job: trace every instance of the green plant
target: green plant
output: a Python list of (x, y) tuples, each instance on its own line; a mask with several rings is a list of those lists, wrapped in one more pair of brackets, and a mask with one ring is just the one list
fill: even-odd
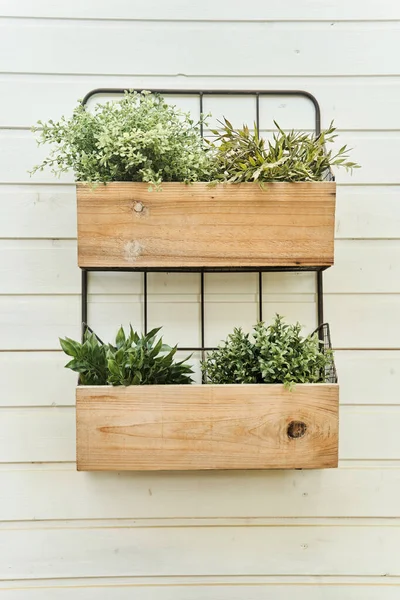
[(287, 387), (291, 387), (297, 383), (313, 383), (324, 382), (326, 378), (325, 374), (333, 359), (332, 351), (324, 349), (316, 334), (305, 336), (301, 336), (301, 325), (298, 323), (294, 325), (285, 324), (282, 317), (277, 315), (274, 322), (267, 327), (262, 321), (253, 328), (252, 338), (241, 330), (236, 328), (220, 346), (209, 354), (202, 364), (202, 369), (206, 373), (208, 381), (215, 384), (272, 383), (283, 383)]
[(290, 182), (301, 181), (320, 181), (326, 178), (327, 173), (332, 166), (343, 167), (348, 171), (358, 167), (357, 163), (347, 161), (349, 149), (345, 146), (341, 147), (336, 154), (332, 150), (326, 151), (325, 144), (333, 142), (337, 136), (332, 122), (329, 128), (317, 136), (305, 133), (292, 131), (286, 134), (274, 120), (278, 132), (274, 133), (272, 141), (267, 141), (260, 137), (256, 124), (254, 124), (254, 133), (245, 125), (240, 129), (235, 129), (228, 120), (224, 119), (221, 130), (213, 130), (213, 134), (217, 136), (214, 142), (209, 142), (214, 152), (217, 172), (216, 181), (236, 183), (257, 181), (261, 183), (266, 182), (286, 181)]
[(128, 336), (121, 327), (117, 334), (115, 344), (105, 344), (98, 339), (94, 333), (86, 329), (83, 343), (76, 342), (68, 338), (60, 339), (61, 346), (65, 353), (74, 358), (65, 366), (80, 374), (80, 381), (82, 385), (103, 385), (110, 384), (115, 386), (169, 384), (188, 384), (193, 382), (190, 376), (193, 372), (187, 361), (189, 357), (182, 361), (176, 363), (174, 359), (178, 346), (172, 348), (163, 344), (162, 338), (157, 339), (158, 328), (140, 336), (131, 327)]
[(144, 91), (140, 93), (127, 92), (120, 101), (98, 104), (91, 113), (81, 103), (76, 107), (70, 120), (63, 117), (57, 122), (50, 120), (46, 123), (39, 121), (33, 132), (39, 132), (38, 144), (51, 144), (52, 148), (49, 155), (41, 164), (34, 167), (32, 173), (49, 167), (55, 175), (72, 170), (77, 181), (96, 182), (124, 181), (145, 182), (157, 185), (164, 181), (186, 182), (210, 180), (211, 152), (206, 148), (200, 134), (200, 123), (195, 123), (188, 114), (166, 103), (160, 95)]
[(84, 336), (83, 344), (67, 337), (64, 339), (60, 339), (60, 344), (63, 350), (68, 356), (73, 358), (65, 367), (77, 372), (80, 374), (80, 381), (82, 385), (103, 385), (107, 384), (107, 369), (106, 346), (100, 342), (94, 333), (86, 330)]

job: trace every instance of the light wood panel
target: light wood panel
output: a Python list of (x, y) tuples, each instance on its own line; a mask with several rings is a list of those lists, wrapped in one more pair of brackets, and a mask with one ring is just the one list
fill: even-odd
[[(71, 371), (64, 368), (68, 358), (60, 351), (37, 352), (33, 351), (4, 352), (0, 353), (0, 378), (2, 382), (1, 406), (50, 406), (54, 405), (75, 406), (75, 397), (76, 375)], [(357, 405), (361, 404), (378, 405), (395, 405), (399, 403), (400, 376), (400, 351), (380, 351), (363, 350), (359, 351), (335, 351), (335, 359), (340, 381), (340, 405)], [(172, 331), (171, 340), (177, 336)], [(183, 358), (188, 353), (181, 353)], [(196, 355), (192, 361), (196, 362)]]
[[(68, 22), (59, 22), (55, 28), (45, 21), (4, 20), (1, 26), (0, 49), (4, 57), (2, 71), (7, 73), (76, 74), (116, 74), (116, 55), (118, 59), (118, 73), (122, 75), (169, 75), (179, 73), (188, 76), (204, 75), (215, 76), (236, 76), (252, 74), (310, 76), (325, 75), (399, 75), (397, 53), (399, 28), (397, 23), (383, 23), (378, 27), (355, 23), (332, 26), (330, 22), (286, 24), (211, 22), (206, 21), (194, 23), (168, 21), (95, 23), (75, 22), (72, 28)], [(230, 44), (230, 52), (224, 52), (225, 45), (239, 36), (244, 44)], [(190, 52), (176, 52), (177, 44), (184, 48), (191, 48)], [(154, 50), (154, 39), (159, 39), (160, 53)], [(58, 53), (48, 52), (56, 40)], [(264, 61), (266, 56), (278, 56), (279, 60)], [(96, 53), (88, 52), (87, 48), (96, 48)]]
[(136, 386), (112, 388), (105, 386), (83, 386), (77, 388), (77, 470), (200, 470), (204, 469), (317, 468), (336, 467), (338, 458), (338, 386), (325, 384), (297, 384), (292, 392), (282, 385)]
[[(400, 128), (400, 116), (397, 108), (400, 101), (400, 80), (395, 77), (363, 77), (351, 78), (338, 76), (332, 77), (301, 77), (302, 88), (315, 95), (321, 105), (323, 126), (327, 126), (333, 118), (340, 130), (395, 130)], [(0, 127), (24, 127), (28, 129), (38, 120), (59, 119), (61, 115), (70, 115), (79, 99), (92, 89), (101, 87), (132, 88), (132, 77), (107, 75), (12, 75), (2, 73), (0, 77), (0, 93), (3, 109), (0, 118)], [(187, 78), (180, 74), (165, 76), (135, 75), (134, 83), (135, 89), (215, 89), (240, 90), (297, 89), (299, 84), (298, 77), (266, 77), (262, 75), (222, 76), (216, 81), (214, 77), (200, 76)], [(314, 126), (312, 103), (302, 98), (278, 97), (260, 97), (260, 122), (263, 127), (270, 126), (274, 117), (282, 127), (306, 129)], [(205, 106), (209, 107), (214, 117), (226, 116), (242, 124), (245, 116), (242, 112), (242, 103), (237, 96), (226, 97), (222, 105), (219, 97), (212, 99), (206, 96), (204, 100)], [(195, 96), (175, 96), (172, 100), (184, 109), (193, 111), (195, 117), (198, 112), (198, 99), (194, 105)], [(90, 102), (90, 106), (105, 99), (108, 95), (99, 95)], [(254, 97), (250, 123), (254, 120)], [(29, 94), (30, 102), (24, 101)]]
[(324, 317), (330, 324), (333, 337), (333, 345), (338, 348), (365, 349), (400, 349), (400, 323), (398, 316), (400, 301), (400, 294), (326, 294), (324, 300)]
[(2, 383), (2, 392), (0, 396), (0, 407), (47, 406), (61, 405), (66, 406), (73, 406), (75, 402), (76, 375), (71, 371), (64, 368), (68, 358), (61, 350), (57, 352), (0, 352), (0, 379)]
[[(75, 410), (71, 407), (45, 407), (41, 408), (1, 408), (0, 433), (0, 461), (4, 463), (27, 462), (74, 462), (76, 457), (75, 438)], [(400, 461), (400, 441), (397, 432), (400, 414), (398, 406), (372, 406), (368, 407), (344, 406), (340, 408), (340, 431), (339, 458), (343, 461), (353, 460), (368, 461)]]
[[(0, 186), (0, 238), (76, 238), (76, 195), (75, 186), (36, 184)], [(400, 188), (396, 186), (356, 186), (338, 185), (337, 190), (336, 223), (335, 239), (352, 238), (372, 238), (400, 239), (400, 217), (397, 213), (400, 195)]]
[[(67, 336), (76, 339), (80, 336), (80, 299), (79, 295), (41, 296), (0, 296), (0, 322), (2, 334), (0, 338), (0, 350), (59, 350), (58, 338)], [(149, 305), (149, 323), (152, 327), (163, 326), (164, 339), (174, 344), (178, 343), (181, 347), (198, 346), (200, 337), (199, 313), (200, 309), (197, 296), (189, 294), (183, 297), (180, 295), (159, 297)], [(130, 323), (138, 330), (143, 330), (143, 308), (140, 296), (136, 295), (123, 294), (119, 295), (90, 295), (89, 300), (89, 323), (103, 340), (112, 340), (121, 324), (125, 327)], [(244, 296), (240, 295), (227, 305), (227, 297), (216, 295), (207, 307), (208, 328), (207, 335), (208, 343), (218, 343), (236, 326), (245, 325), (248, 329), (257, 321), (257, 306), (255, 297)], [(289, 321), (299, 320), (308, 331), (314, 330), (316, 322), (316, 310), (313, 296), (264, 295), (265, 318), (271, 319), (277, 310), (283, 313)], [(224, 317), (219, 322), (214, 320), (222, 313)]]
[(285, 600), (295, 593), (297, 600), (321, 600), (322, 595), (324, 600), (337, 600), (343, 598), (350, 600), (398, 600), (400, 589), (400, 584), (393, 578), (390, 583), (385, 576), (385, 582), (368, 581), (360, 582), (359, 578), (354, 578), (353, 581), (343, 582), (341, 577), (338, 581), (323, 582), (321, 577), (312, 583), (299, 580), (288, 582), (286, 577), (280, 580), (276, 578), (275, 582), (268, 582), (263, 578), (253, 582), (247, 582), (246, 578), (213, 578), (209, 579), (205, 578), (190, 583), (186, 577), (179, 580), (160, 582), (160, 578), (146, 583), (138, 582), (138, 578), (117, 578), (113, 582), (100, 579), (96, 580), (65, 580), (57, 583), (53, 582), (17, 582), (1, 584), (2, 600), (70, 600), (71, 596), (76, 600), (132, 600), (132, 595), (137, 600), (202, 600), (209, 598), (216, 600)]
[(399, 495), (400, 491), (400, 467), (387, 465), (373, 465), (322, 470), (268, 471), (146, 472), (106, 472), (89, 473), (77, 472), (74, 464), (22, 465), (2, 465), (0, 472), (2, 487), (2, 521), (108, 519), (205, 518), (308, 517), (312, 518), (329, 517), (385, 517), (400, 517)]
[[(81, 289), (80, 272), (76, 264), (77, 249), (75, 240), (0, 240), (0, 253), (8, 258), (0, 264), (1, 294), (19, 294), (23, 295), (42, 294), (79, 294)], [(326, 294), (353, 294), (400, 293), (400, 240), (335, 240), (335, 266), (324, 273), (324, 290)], [(258, 290), (258, 273), (206, 273), (205, 278), (205, 294), (207, 303), (218, 302), (224, 297), (226, 303), (239, 302), (246, 303), (255, 301)], [(149, 273), (148, 278), (149, 303), (175, 300), (200, 302), (200, 273), (171, 273)], [(316, 274), (308, 272), (293, 273), (276, 272), (263, 274), (263, 286), (268, 302), (276, 296), (286, 295), (288, 300), (298, 298), (305, 301), (316, 293)], [(118, 295), (136, 295), (139, 302), (143, 293), (143, 274), (136, 272), (94, 272), (89, 274), (89, 295), (113, 295), (118, 302)]]
[(34, 524), (11, 524), (3, 529), (0, 545), (4, 558), (0, 565), (0, 576), (7, 579), (34, 579), (71, 577), (148, 576), (187, 576), (288, 575), (315, 575), (358, 576), (399, 575), (400, 569), (397, 552), (400, 541), (400, 528), (384, 522), (371, 525), (349, 521), (345, 523), (319, 523), (312, 526), (299, 520), (295, 523), (271, 522), (263, 526), (249, 520), (236, 527), (227, 523), (219, 527), (216, 522), (205, 525), (191, 525), (187, 522), (180, 526), (155, 524), (148, 526), (137, 523), (89, 522)]
[(114, 183), (94, 188), (84, 184), (77, 184), (78, 222), (78, 262), (81, 267), (152, 267), (238, 266), (329, 265), (333, 263), (333, 249), (335, 194), (335, 183), (270, 183), (262, 190), (258, 184), (220, 185), (210, 188), (207, 184), (195, 183), (191, 185), (164, 183), (161, 191), (149, 191), (147, 183)]
[(222, 21), (226, 20), (237, 21), (261, 21), (282, 20), (286, 21), (329, 20), (342, 21), (347, 19), (364, 21), (400, 19), (400, 12), (397, 5), (388, 0), (377, 3), (354, 0), (350, 3), (341, 0), (329, 3), (323, 6), (312, 0), (303, 0), (301, 8), (296, 0), (287, 0), (283, 8), (280, 4), (268, 6), (261, 0), (257, 0), (248, 7), (242, 4), (232, 3), (228, 0), (220, 0), (216, 3), (210, 0), (190, 6), (183, 0), (173, 0), (167, 4), (161, 3), (157, 0), (151, 0), (145, 4), (140, 3), (128, 4), (123, 0), (116, 0), (112, 6), (106, 3), (87, 0), (82, 4), (77, 0), (73, 0), (66, 5), (53, 3), (49, 0), (38, 0), (33, 4), (28, 0), (21, 0), (17, 3), (7, 0), (0, 4), (0, 16), (73, 19), (168, 20), (201, 20)]

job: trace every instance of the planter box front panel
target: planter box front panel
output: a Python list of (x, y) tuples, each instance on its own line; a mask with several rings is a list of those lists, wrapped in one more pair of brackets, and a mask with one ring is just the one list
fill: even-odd
[(318, 182), (314, 183), (268, 183), (263, 191), (258, 184), (222, 185), (211, 187), (204, 183), (188, 185), (176, 183), (163, 183), (161, 191), (148, 191), (148, 185), (143, 183), (112, 183), (92, 188), (86, 184), (77, 184), (78, 220), (78, 262), (80, 267), (170, 268), (191, 267), (238, 267), (329, 266), (334, 262), (335, 182)]
[(271, 385), (222, 385), (99, 387), (83, 386), (77, 388), (77, 470), (190, 470), (213, 469), (280, 469), (337, 467), (338, 458), (338, 384), (298, 384), (293, 391), (286, 390), (281, 384)]

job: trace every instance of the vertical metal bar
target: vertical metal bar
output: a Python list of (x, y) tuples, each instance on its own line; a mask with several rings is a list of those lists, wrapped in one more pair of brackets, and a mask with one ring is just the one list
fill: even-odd
[(323, 273), (320, 269), (317, 273), (317, 312), (318, 324), (319, 328), (323, 323), (324, 321), (324, 317), (323, 294)]
[(204, 130), (202, 117), (203, 111), (203, 92), (199, 92), (199, 101), (200, 119), (201, 119), (200, 124), (200, 134), (203, 139), (204, 136)]
[(143, 297), (144, 299), (143, 304), (144, 326), (144, 334), (147, 334), (148, 330), (148, 290), (147, 271), (143, 271)]
[(87, 307), (88, 301), (88, 271), (84, 267), (81, 271), (81, 312), (82, 340), (84, 335), (86, 327), (86, 324), (88, 320), (88, 305)]
[(259, 97), (259, 93), (257, 93), (256, 96), (256, 125), (259, 133), (260, 125), (260, 114)]
[(263, 321), (263, 275), (262, 271), (259, 271), (258, 276), (259, 274), (258, 281), (258, 296), (259, 308), (258, 313), (259, 321)]
[[(205, 358), (205, 290), (204, 271), (200, 271), (200, 304), (201, 338), (201, 358), (203, 362)], [(202, 383), (206, 383), (206, 375), (203, 371), (202, 376)]]

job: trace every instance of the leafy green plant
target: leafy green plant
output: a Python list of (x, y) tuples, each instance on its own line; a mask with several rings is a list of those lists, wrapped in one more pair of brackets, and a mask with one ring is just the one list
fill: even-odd
[(80, 381), (82, 385), (103, 385), (107, 384), (107, 369), (106, 346), (100, 342), (94, 333), (86, 330), (84, 336), (83, 344), (67, 337), (59, 340), (63, 351), (69, 356), (73, 359), (64, 366), (80, 374)]
[(333, 359), (332, 351), (324, 349), (316, 334), (302, 337), (300, 324), (291, 325), (284, 323), (283, 318), (277, 314), (274, 322), (267, 327), (262, 321), (254, 327), (251, 337), (240, 329), (235, 328), (233, 333), (215, 350), (210, 352), (207, 358), (202, 362), (202, 368), (207, 376), (208, 382), (218, 384), (269, 383), (282, 383), (289, 388), (298, 383), (316, 383), (326, 381), (326, 370), (331, 366)]
[(115, 344), (105, 344), (98, 339), (96, 335), (88, 330), (85, 331), (83, 343), (76, 342), (68, 338), (60, 339), (61, 346), (65, 353), (74, 358), (65, 366), (80, 374), (80, 381), (82, 385), (103, 385), (110, 384), (115, 386), (169, 384), (189, 384), (193, 382), (190, 376), (193, 372), (187, 361), (190, 357), (177, 363), (174, 358), (178, 348), (165, 345), (161, 337), (157, 340), (157, 334), (161, 328), (154, 329), (145, 335), (140, 335), (131, 328), (127, 336), (122, 326), (117, 334)]
[(274, 120), (278, 132), (274, 133), (272, 141), (267, 141), (260, 137), (256, 124), (252, 133), (246, 124), (240, 129), (235, 129), (228, 120), (224, 119), (221, 130), (212, 130), (217, 139), (209, 143), (214, 152), (217, 172), (216, 181), (235, 183), (250, 182), (271, 182), (286, 181), (290, 182), (303, 181), (320, 181), (326, 178), (328, 172), (332, 166), (343, 167), (347, 170), (351, 170), (360, 166), (347, 160), (349, 150), (346, 145), (342, 147), (335, 154), (332, 150), (326, 151), (325, 144), (333, 142), (337, 136), (332, 122), (328, 129), (317, 136), (306, 133), (292, 131), (286, 134)]
[(195, 123), (188, 114), (166, 103), (160, 95), (144, 91), (140, 93), (127, 92), (120, 101), (98, 104), (91, 113), (81, 103), (76, 107), (70, 120), (62, 117), (57, 123), (50, 119), (46, 124), (41, 121), (32, 130), (39, 133), (38, 144), (50, 144), (52, 148), (49, 155), (41, 164), (34, 167), (32, 173), (49, 167), (55, 175), (72, 170), (77, 181), (96, 182), (124, 181), (143, 182), (158, 185), (163, 181), (188, 182), (210, 180), (211, 162), (211, 153), (205, 146), (200, 134), (200, 123)]

